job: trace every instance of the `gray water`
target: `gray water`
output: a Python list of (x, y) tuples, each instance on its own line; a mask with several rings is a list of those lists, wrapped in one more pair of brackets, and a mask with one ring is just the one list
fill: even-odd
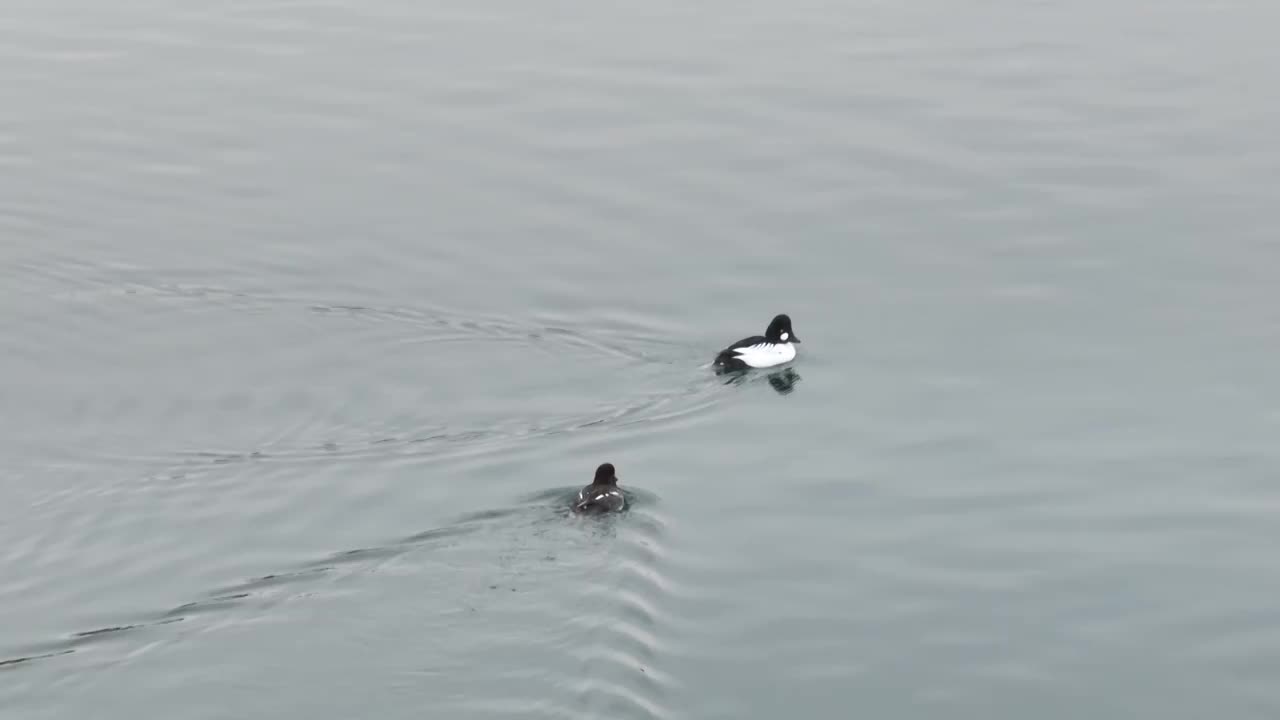
[[(996, 1), (675, 3), (7, 0), (0, 15), (0, 717), (11, 718), (1188, 718), (1275, 718), (1280, 712), (1280, 372), (1280, 246), (1275, 229), (1280, 197), (1280, 6), (1270, 0), (1046, 3)], [(717, 348), (762, 329), (776, 312), (789, 312), (804, 343), (791, 370), (725, 383), (706, 368)], [(569, 518), (565, 502), (601, 461), (614, 461), (633, 508), (610, 520)]]

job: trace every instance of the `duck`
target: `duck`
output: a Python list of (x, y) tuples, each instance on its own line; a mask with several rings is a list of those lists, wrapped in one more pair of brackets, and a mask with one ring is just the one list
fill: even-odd
[(802, 342), (794, 333), (790, 317), (786, 314), (778, 314), (770, 322), (763, 336), (751, 336), (738, 341), (723, 350), (717, 355), (713, 364), (720, 371), (737, 371), (752, 368), (766, 368), (784, 364), (793, 360), (796, 356), (795, 344)]
[(618, 512), (624, 509), (626, 503), (624, 495), (617, 485), (618, 481), (614, 465), (606, 462), (597, 467), (593, 481), (579, 492), (573, 508), (575, 513), (595, 513)]

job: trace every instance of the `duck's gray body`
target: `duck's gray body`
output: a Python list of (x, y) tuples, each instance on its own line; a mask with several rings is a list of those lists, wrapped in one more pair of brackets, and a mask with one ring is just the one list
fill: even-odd
[(617, 486), (617, 478), (612, 464), (606, 463), (598, 467), (593, 483), (580, 490), (573, 508), (575, 512), (584, 513), (619, 512), (625, 508), (625, 497), (623, 493)]
[(574, 506), (575, 512), (619, 512), (625, 508), (625, 498), (621, 490), (614, 486), (605, 486), (592, 484), (582, 489), (579, 493), (577, 501)]

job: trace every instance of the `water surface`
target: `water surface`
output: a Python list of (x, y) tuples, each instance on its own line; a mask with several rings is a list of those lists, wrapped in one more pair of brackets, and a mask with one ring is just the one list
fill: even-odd
[[(1180, 0), (1160, 4), (977, 2), (612, 3), (196, 2), (12, 1), (0, 22), (0, 308), (0, 715), (33, 719), (78, 717), (835, 718), (1274, 718), (1279, 711), (1280, 453), (1280, 300), (1275, 208), (1280, 206), (1280, 59), (1273, 2)], [(706, 369), (717, 348), (762, 329), (775, 312), (790, 312), (805, 343), (791, 373), (725, 384)], [(630, 513), (598, 522), (568, 517), (564, 502), (607, 459), (636, 497)]]

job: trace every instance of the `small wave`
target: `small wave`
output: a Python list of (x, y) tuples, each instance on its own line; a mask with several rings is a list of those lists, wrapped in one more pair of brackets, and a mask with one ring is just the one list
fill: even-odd
[(407, 325), (424, 331), (423, 335), (405, 341), (429, 343), (464, 341), (512, 342), (569, 346), (598, 354), (650, 362), (664, 362), (677, 343), (631, 328), (574, 327), (539, 323), (517, 318), (487, 316), (441, 307), (383, 306), (341, 302), (312, 297), (270, 293), (207, 283), (156, 279), (153, 272), (135, 268), (105, 268), (72, 258), (57, 258), (52, 262), (22, 263), (22, 268), (27, 274), (58, 285), (72, 285), (74, 289), (52, 295), (93, 302), (112, 296), (195, 303), (234, 312), (304, 312), (314, 316), (339, 317), (364, 323)]
[(612, 545), (606, 571), (590, 575), (584, 593), (587, 602), (569, 621), (582, 639), (570, 649), (579, 668), (570, 686), (575, 698), (572, 706), (581, 716), (608, 717), (664, 718), (672, 716), (671, 698), (679, 686), (675, 678), (662, 670), (663, 662), (676, 651), (669, 637), (672, 627), (662, 610), (668, 585), (661, 563), (664, 553), (652, 550), (664, 546), (663, 522), (656, 513), (647, 512), (646, 503), (657, 498), (637, 498), (637, 521), (624, 527), (617, 542)]
[[(627, 488), (631, 504), (627, 514), (590, 518), (575, 516), (568, 509), (576, 488), (560, 487), (532, 493), (513, 506), (485, 509), (460, 516), (448, 524), (408, 535), (385, 544), (344, 550), (276, 572), (211, 590), (204, 596), (152, 615), (81, 631), (0, 660), (0, 669), (14, 670), (78, 653), (93, 652), (100, 661), (88, 667), (104, 668), (156, 646), (176, 642), (225, 623), (227, 614), (247, 611), (268, 612), (281, 603), (325, 596), (337, 578), (379, 571), (386, 563), (433, 550), (459, 550), (470, 557), (500, 529), (509, 535), (509, 548), (483, 550), (494, 564), (492, 570), (523, 580), (521, 589), (491, 578), (483, 583), (491, 590), (528, 590), (535, 577), (580, 584), (567, 589), (572, 602), (509, 603), (464, 592), (464, 602), (504, 618), (522, 625), (557, 628), (560, 639), (548, 648), (560, 647), (575, 672), (554, 685), (564, 691), (541, 699), (558, 715), (663, 718), (673, 715), (670, 700), (678, 681), (663, 669), (664, 659), (675, 651), (670, 630), (676, 626), (662, 609), (670, 582), (663, 576), (665, 523), (657, 496), (640, 489)], [(499, 703), (515, 708), (520, 704), (493, 697), (458, 698), (474, 711), (476, 703)], [(557, 560), (578, 536), (580, 549), (597, 548), (602, 554), (576, 552)], [(479, 533), (488, 539), (470, 549), (460, 544)], [(184, 629), (156, 637), (164, 626)], [(534, 566), (554, 568), (551, 575), (544, 574)], [(553, 552), (538, 543), (552, 543)], [(492, 638), (479, 643), (491, 648)]]
[[(264, 575), (210, 591), (205, 597), (177, 606), (151, 617), (138, 618), (133, 621), (75, 632), (61, 640), (29, 648), (19, 656), (0, 660), (0, 667), (11, 667), (73, 653), (99, 642), (121, 638), (153, 627), (197, 620), (204, 616), (225, 612), (252, 604), (268, 607), (274, 601), (290, 597), (297, 586), (314, 582), (342, 571), (353, 573), (376, 568), (380, 564), (399, 556), (468, 535), (490, 526), (508, 521), (518, 514), (541, 511), (553, 505), (561, 505), (567, 512), (568, 502), (534, 504), (526, 503), (519, 506), (479, 511), (461, 516), (448, 525), (416, 533), (384, 545), (344, 550), (281, 572)], [(553, 495), (542, 493), (548, 498), (564, 499), (564, 492), (557, 490)]]
[[(428, 427), (417, 433), (378, 436), (361, 439), (328, 440), (292, 447), (276, 444), (270, 447), (245, 450), (194, 450), (177, 453), (178, 466), (169, 470), (188, 470), (199, 465), (220, 466), (240, 463), (305, 464), (316, 462), (362, 462), (370, 460), (444, 458), (475, 451), (479, 448), (554, 437), (559, 435), (680, 422), (701, 415), (716, 405), (721, 399), (711, 378), (699, 377), (674, 390), (653, 393), (587, 414), (538, 420), (508, 420), (486, 428), (448, 430)], [(164, 456), (155, 456), (150, 461), (164, 463)]]

